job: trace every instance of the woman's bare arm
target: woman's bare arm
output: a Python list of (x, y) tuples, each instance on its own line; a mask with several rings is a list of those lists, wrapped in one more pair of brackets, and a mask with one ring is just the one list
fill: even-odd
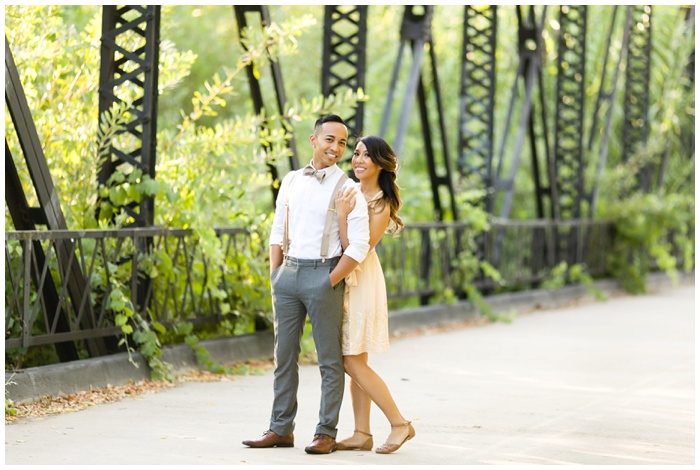
[(369, 208), (369, 214), (370, 236), (369, 245), (371, 251), (377, 245), (386, 231), (388, 226), (390, 215), (390, 208), (388, 204), (384, 204), (382, 209), (379, 213)]

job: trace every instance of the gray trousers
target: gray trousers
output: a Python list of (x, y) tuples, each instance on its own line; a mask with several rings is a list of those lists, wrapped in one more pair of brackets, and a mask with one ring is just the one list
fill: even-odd
[(292, 434), (297, 410), (298, 372), (298, 361), (301, 348), (301, 340), (308, 312), (322, 379), (322, 390), (318, 423), (315, 434), (326, 434), (335, 439), (345, 384), (341, 340), (344, 280), (332, 288), (328, 275), (338, 262), (339, 257), (326, 259), (324, 264), (320, 260), (302, 260), (286, 257), (281, 266), (271, 274), (272, 300), (274, 315), (274, 356), (275, 360), (274, 383), (274, 399), (269, 429), (280, 435)]

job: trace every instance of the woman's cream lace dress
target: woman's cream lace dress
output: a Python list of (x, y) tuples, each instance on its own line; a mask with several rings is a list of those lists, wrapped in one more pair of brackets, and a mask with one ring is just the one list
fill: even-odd
[[(342, 332), (342, 345), (343, 355), (356, 355), (364, 352), (371, 353), (389, 352), (388, 314), (386, 286), (382, 268), (375, 249), (371, 249), (363, 262), (346, 278)], [(383, 196), (381, 191), (367, 203), (369, 203)]]

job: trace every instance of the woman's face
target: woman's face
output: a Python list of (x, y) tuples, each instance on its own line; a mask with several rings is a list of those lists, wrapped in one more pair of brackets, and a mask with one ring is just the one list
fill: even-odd
[(367, 181), (378, 180), (381, 169), (378, 165), (374, 163), (368, 154), (365, 144), (363, 142), (359, 142), (355, 149), (352, 160), (352, 166), (356, 177), (361, 181)]

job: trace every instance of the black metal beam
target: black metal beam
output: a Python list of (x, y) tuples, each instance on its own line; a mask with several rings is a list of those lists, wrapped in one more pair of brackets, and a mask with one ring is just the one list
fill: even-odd
[(585, 52), (587, 21), (587, 6), (562, 6), (560, 10), (558, 44), (556, 105), (555, 120), (556, 125), (555, 142), (555, 159), (557, 194), (558, 217), (565, 220), (580, 217), (583, 186), (583, 126), (585, 99), (585, 76), (586, 56)]
[[(129, 112), (133, 119), (125, 125), (126, 130), (116, 135), (113, 140), (116, 145), (111, 145), (109, 155), (99, 169), (98, 182), (105, 185), (110, 177), (122, 165), (138, 168), (145, 174), (155, 179), (158, 84), (158, 70), (160, 31), (160, 6), (123, 6), (105, 5), (103, 9), (101, 48), (101, 62), (99, 86), (99, 117), (103, 116), (116, 103), (122, 104), (125, 96), (134, 96)], [(124, 209), (134, 219), (133, 226), (149, 226), (154, 224), (154, 196), (144, 196), (140, 203), (130, 203)]]
[(485, 210), (491, 214), (493, 207), (493, 149), (495, 94), (496, 90), (496, 66), (497, 6), (475, 7), (467, 4), (464, 11), (464, 21), (462, 51), (462, 80), (460, 85), (459, 144), (458, 169), (462, 177), (477, 176), (481, 187), (488, 192), (482, 203)]
[[(627, 57), (624, 102), (623, 148), (622, 157), (623, 162), (627, 162), (640, 148), (646, 146), (649, 129), (649, 92), (651, 56), (651, 23), (652, 9), (651, 5), (633, 5), (632, 10), (632, 23)], [(655, 169), (651, 162), (646, 162), (640, 170), (637, 187), (647, 192), (651, 189), (653, 172)]]
[(43, 218), (50, 229), (66, 229), (66, 223), (46, 160), (43, 150), (24, 92), (9, 44), (6, 37), (5, 44), (5, 89), (6, 101), (17, 135), (36, 193), (37, 199), (44, 214)]
[[(581, 212), (581, 205), (583, 198), (583, 173), (584, 169), (583, 152), (583, 130), (585, 99), (586, 35), (587, 29), (587, 7), (582, 5), (560, 6), (558, 44), (555, 124), (555, 151), (554, 155), (556, 194), (556, 213), (560, 219), (579, 219)], [(557, 246), (560, 260), (566, 260), (570, 264), (578, 263), (582, 257), (575, 243), (579, 239), (568, 227), (557, 232)]]
[[(484, 190), (485, 194), (478, 202), (479, 206), (489, 214), (493, 212), (495, 192), (493, 174), (493, 157), (494, 119), (496, 88), (496, 51), (498, 27), (498, 6), (476, 6), (466, 5), (464, 9), (459, 102), (458, 158), (457, 165), (461, 179), (461, 189), (476, 187)], [(486, 235), (482, 233), (475, 238), (475, 246), (471, 248), (473, 255), (482, 262), (486, 259)], [(457, 230), (455, 243), (461, 248), (463, 238), (462, 233)], [(485, 280), (485, 273), (480, 270), (478, 282)], [(458, 297), (466, 297), (466, 292), (457, 292)]]
[[(400, 45), (380, 128), (380, 136), (385, 137), (390, 119), (393, 98), (397, 85), (404, 47), (410, 45), (413, 59), (401, 107), (397, 129), (392, 146), (399, 156), (402, 152), (413, 102), (417, 98), (419, 103), (423, 136), (428, 163), (428, 170), (430, 175), (434, 206), (434, 216), (436, 220), (444, 220), (446, 213), (440, 199), (440, 187), (446, 188), (450, 199), (451, 216), (455, 220), (459, 219), (458, 211), (455, 200), (451, 172), (451, 162), (443, 117), (442, 101), (437, 73), (437, 65), (432, 43), (431, 21), (433, 13), (433, 6), (406, 6), (401, 27)], [(435, 106), (439, 122), (442, 151), (442, 174), (438, 174), (438, 162), (432, 144), (430, 120), (428, 114), (428, 95), (421, 72), (426, 46), (429, 50), (432, 90), (435, 96)]]
[[(325, 97), (342, 92), (347, 89), (356, 92), (365, 88), (367, 44), (367, 24), (368, 6), (337, 5), (325, 7), (322, 67), (322, 93)], [(364, 115), (364, 102), (360, 101), (352, 114), (343, 117), (351, 137), (361, 136), (363, 131)]]
[[(115, 134), (110, 145), (109, 154), (99, 169), (98, 182), (107, 186), (109, 178), (123, 166), (139, 169), (143, 174), (155, 179), (157, 140), (158, 83), (161, 7), (157, 5), (135, 6), (123, 6), (107, 5), (103, 7), (99, 93), (99, 114), (100, 120), (115, 104), (123, 104), (126, 96), (135, 97), (130, 103), (129, 113), (132, 118), (125, 126), (125, 130)], [(122, 207), (134, 221), (126, 226), (146, 227), (154, 224), (155, 205), (154, 196), (144, 195), (139, 202), (129, 202)], [(149, 276), (137, 275), (137, 288), (132, 291), (132, 301), (138, 312), (146, 308), (145, 301), (150, 282)], [(141, 239), (136, 247), (137, 253), (151, 253), (153, 240)]]

